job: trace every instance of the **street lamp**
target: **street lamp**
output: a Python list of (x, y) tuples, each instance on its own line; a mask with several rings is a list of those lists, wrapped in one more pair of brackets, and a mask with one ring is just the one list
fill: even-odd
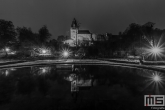
[(51, 55), (50, 50), (44, 48), (40, 48), (40, 52), (39, 55), (45, 55), (43, 56)]
[[(159, 39), (155, 40), (154, 37), (151, 36), (151, 39), (149, 39), (145, 36), (143, 36), (143, 40), (144, 39), (150, 44), (148, 45), (147, 46), (146, 51), (146, 55), (149, 57), (150, 56), (156, 60), (158, 59), (156, 58), (161, 58), (161, 60), (164, 55), (164, 54), (165, 50), (164, 52), (165, 46), (164, 45), (165, 43), (162, 43), (161, 37), (162, 38), (163, 37), (162, 35)], [(154, 42), (157, 41), (159, 42)]]
[(71, 54), (72, 52), (68, 49), (64, 48), (66, 49), (62, 49), (60, 57), (61, 56), (63, 58), (68, 58)]
[(68, 57), (69, 55), (68, 51), (64, 51), (63, 54), (64, 57)]
[(44, 49), (42, 51), (43, 54), (46, 54), (47, 51)]
[(158, 56), (159, 57), (161, 58), (163, 55), (163, 50), (164, 48), (160, 46), (151, 46), (149, 50), (148, 48), (147, 51), (148, 56), (152, 56), (153, 57), (157, 60)]
[(152, 53), (156, 55), (161, 53), (162, 52), (161, 48), (157, 47), (152, 47), (151, 50)]

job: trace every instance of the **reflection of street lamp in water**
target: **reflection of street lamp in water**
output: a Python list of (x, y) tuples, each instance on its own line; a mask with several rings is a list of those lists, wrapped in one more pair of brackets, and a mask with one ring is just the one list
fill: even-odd
[(10, 50), (7, 46), (5, 49), (6, 52), (9, 52)]
[(146, 74), (140, 74), (144, 77), (148, 79), (145, 80), (145, 85), (144, 89), (148, 89), (150, 92), (154, 92), (151, 94), (155, 95), (159, 95), (163, 93), (164, 93), (165, 79), (165, 77), (163, 73), (157, 71), (145, 70), (144, 69), (145, 73)]
[(154, 74), (152, 78), (154, 82), (158, 82), (158, 83), (162, 81), (161, 75), (160, 77), (158, 74), (155, 74), (155, 76)]
[(164, 77), (162, 73), (154, 72), (150, 77), (150, 84), (153, 84), (153, 86), (155, 90), (155, 94), (160, 94), (159, 91), (160, 93), (159, 89), (162, 88), (165, 83), (163, 82), (165, 81)]

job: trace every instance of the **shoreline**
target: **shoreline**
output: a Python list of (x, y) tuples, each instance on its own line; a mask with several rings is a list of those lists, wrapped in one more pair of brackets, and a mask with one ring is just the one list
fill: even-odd
[(55, 59), (57, 60), (44, 60), (28, 61), (22, 61), (24, 60), (17, 61), (0, 63), (0, 69), (10, 68), (27, 67), (31, 66), (48, 65), (52, 65), (63, 64), (67, 64), (84, 65), (102, 65), (119, 66), (132, 67), (146, 69), (152, 70), (156, 71), (165, 72), (165, 65), (160, 65), (162, 66), (156, 65), (148, 65), (136, 63), (122, 62), (106, 60), (107, 59), (102, 60), (104, 59), (57, 59), (59, 60)]

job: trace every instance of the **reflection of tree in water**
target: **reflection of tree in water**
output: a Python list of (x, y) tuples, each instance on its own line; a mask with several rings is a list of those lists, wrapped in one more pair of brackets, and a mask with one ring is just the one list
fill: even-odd
[[(116, 110), (117, 109), (127, 108), (129, 109), (129, 105), (133, 105), (133, 104), (139, 96), (143, 96), (143, 93), (138, 89), (144, 87), (144, 85), (146, 78), (144, 74), (146, 73), (146, 75), (151, 74), (138, 69), (123, 68), (121, 67), (102, 66), (76, 65), (73, 72), (67, 71), (63, 72), (63, 70), (59, 71), (56, 70), (55, 66), (52, 66), (48, 69), (49, 66), (46, 66), (46, 70), (42, 70), (45, 66), (29, 68), (21, 68), (12, 72), (7, 75), (0, 73), (0, 100), (1, 102), (5, 100), (9, 102), (12, 98), (12, 101), (17, 101), (18, 103), (12, 105), (16, 108), (22, 105), (25, 107), (29, 106), (33, 109), (36, 107), (42, 109), (45, 107), (52, 109), (58, 109), (61, 107), (71, 107), (77, 109), (86, 109), (88, 108), (93, 109), (93, 107), (97, 108), (110, 109), (117, 106)], [(88, 84), (92, 87), (88, 90), (81, 90), (72, 97), (70, 91), (71, 87), (70, 83), (65, 79), (72, 73), (76, 74), (79, 77), (78, 80), (81, 80), (81, 84), (89, 80), (92, 81)], [(13, 99), (13, 93), (15, 97), (22, 97), (19, 99)], [(76, 100), (76, 103), (73, 102), (73, 98), (74, 96)], [(140, 97), (139, 100), (143, 100), (144, 99)], [(21, 104), (22, 101), (27, 103)], [(29, 98), (25, 98), (26, 95)]]
[(7, 68), (9, 69), (1, 69), (0, 72), (0, 103), (9, 102), (14, 94), (15, 90), (15, 86), (17, 79), (18, 78), (14, 77), (14, 74), (17, 69), (11, 68)]
[(64, 83), (63, 80), (63, 75), (59, 74), (58, 73), (55, 68), (55, 66), (40, 66), (38, 67), (32, 67), (31, 72), (35, 75), (36, 79), (37, 86), (37, 90), (43, 94), (45, 96), (46, 96), (48, 91), (54, 86), (53, 83), (58, 82), (59, 84), (63, 84)]
[(48, 80), (46, 80), (42, 77), (39, 77), (37, 78), (38, 82), (38, 90), (42, 93), (44, 94), (42, 95), (46, 95), (46, 94), (50, 87)]
[(30, 68), (21, 68), (17, 69), (13, 74), (10, 75), (14, 78), (12, 79), (15, 79), (15, 83), (17, 90), (15, 91), (19, 94), (30, 94), (35, 88), (35, 80), (31, 73), (30, 72)]
[(0, 105), (3, 103), (10, 102), (10, 98), (11, 100), (13, 93), (14, 95), (14, 84), (12, 79), (13, 78), (8, 76), (7, 78), (5, 74), (0, 74)]
[(101, 87), (101, 85), (105, 86), (106, 85), (110, 87), (116, 85), (120, 85), (120, 87), (125, 87), (131, 91), (132, 93), (132, 94), (136, 95), (141, 94), (141, 93), (142, 92), (137, 89), (142, 86), (143, 88), (143, 83), (142, 83), (144, 80), (144, 78), (143, 78), (137, 74), (136, 73), (141, 70), (137, 69), (129, 68), (116, 67), (118, 66), (115, 67), (105, 66), (97, 66), (97, 69), (96, 66), (89, 66), (91, 67), (86, 66), (86, 72), (89, 74), (87, 75), (93, 76), (92, 79), (92, 85), (95, 81), (95, 85), (100, 85)]
[(32, 93), (35, 89), (36, 85), (36, 81), (35, 81), (34, 77), (30, 76), (24, 76), (18, 80), (18, 86), (17, 84), (18, 90), (17, 88), (19, 95), (20, 93), (23, 94), (28, 94), (28, 95)]
[(89, 79), (91, 77), (91, 73), (87, 70), (85, 69), (87, 69), (86, 66), (78, 65), (79, 66), (75, 66), (75, 71), (74, 72), (80, 77), (84, 80)]
[[(84, 66), (84, 67), (86, 71), (79, 71), (78, 75), (82, 77), (87, 77), (85, 78), (92, 76), (92, 82), (96, 82), (94, 87), (86, 94), (82, 91), (76, 96), (77, 94), (74, 95), (78, 98), (75, 98), (77, 103), (81, 102), (82, 106), (80, 108), (84, 105), (84, 109), (87, 108), (93, 107), (103, 109), (110, 109), (114, 108), (118, 110), (121, 109), (125, 109), (123, 108), (131, 109), (135, 107), (129, 105), (133, 105), (135, 101), (136, 102), (138, 96), (140, 95), (144, 96), (137, 89), (137, 87), (141, 86), (143, 84), (142, 82), (144, 78), (136, 74), (139, 70), (137, 69), (132, 70), (128, 68), (103, 66)], [(142, 103), (138, 103), (136, 106), (140, 104)]]

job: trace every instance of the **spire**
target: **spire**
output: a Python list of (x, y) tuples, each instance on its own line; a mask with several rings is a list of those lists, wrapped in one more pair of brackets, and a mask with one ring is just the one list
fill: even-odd
[(77, 20), (74, 18), (71, 25), (72, 28), (77, 28), (78, 27)]

